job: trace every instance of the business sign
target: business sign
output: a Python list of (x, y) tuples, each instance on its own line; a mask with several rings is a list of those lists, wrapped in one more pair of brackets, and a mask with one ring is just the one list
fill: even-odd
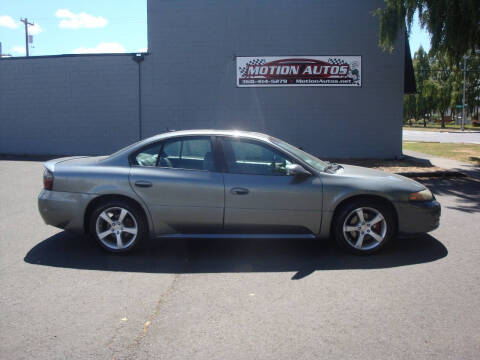
[(361, 56), (285, 56), (277, 57), (237, 57), (237, 87), (267, 87), (332, 86), (357, 87), (361, 87)]

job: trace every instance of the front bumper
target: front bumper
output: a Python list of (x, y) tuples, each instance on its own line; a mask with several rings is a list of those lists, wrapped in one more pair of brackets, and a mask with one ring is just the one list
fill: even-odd
[(38, 197), (38, 209), (45, 223), (59, 228), (83, 232), (84, 230), (84, 215), (89, 202), (95, 197), (95, 195), (78, 193), (60, 192), (46, 190), (42, 190)]
[(426, 233), (434, 230), (439, 227), (441, 211), (441, 206), (439, 202), (435, 200), (424, 202), (406, 202), (396, 203), (395, 205), (398, 215), (398, 230), (400, 234), (413, 234)]

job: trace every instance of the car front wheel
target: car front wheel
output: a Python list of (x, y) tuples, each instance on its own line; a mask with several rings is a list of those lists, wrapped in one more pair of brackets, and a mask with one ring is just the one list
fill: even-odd
[(358, 254), (369, 254), (377, 252), (391, 241), (395, 233), (395, 222), (391, 210), (381, 202), (369, 201), (353, 201), (341, 208), (338, 214), (334, 220), (334, 236), (338, 244), (343, 248), (351, 252)]
[(101, 203), (93, 212), (90, 221), (89, 227), (90, 233), (103, 248), (109, 252), (120, 253), (129, 251), (145, 237), (147, 227), (145, 218), (142, 212), (135, 206), (126, 201), (119, 200), (117, 201), (109, 201)]

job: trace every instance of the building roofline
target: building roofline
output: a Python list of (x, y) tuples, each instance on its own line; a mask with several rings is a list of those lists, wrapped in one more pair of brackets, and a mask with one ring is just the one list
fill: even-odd
[(54, 58), (58, 58), (81, 57), (95, 57), (118, 56), (134, 56), (140, 54), (146, 56), (151, 54), (147, 52), (132, 52), (130, 53), (99, 53), (77, 54), (66, 54), (52, 55), (30, 56), (22, 56), (0, 57), (0, 61), (7, 60), (31, 60), (35, 59)]

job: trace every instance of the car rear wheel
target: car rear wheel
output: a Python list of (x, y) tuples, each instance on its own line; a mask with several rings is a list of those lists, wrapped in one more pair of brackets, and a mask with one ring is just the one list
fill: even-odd
[(381, 202), (369, 201), (352, 201), (344, 206), (339, 212), (337, 216), (334, 220), (334, 235), (337, 242), (341, 247), (355, 254), (369, 254), (377, 252), (391, 241), (395, 233), (395, 221), (391, 210)]
[(135, 205), (122, 200), (110, 201), (104, 202), (95, 208), (90, 218), (90, 233), (102, 247), (109, 252), (118, 253), (128, 252), (142, 240), (147, 232), (147, 227), (145, 218), (141, 210)]

